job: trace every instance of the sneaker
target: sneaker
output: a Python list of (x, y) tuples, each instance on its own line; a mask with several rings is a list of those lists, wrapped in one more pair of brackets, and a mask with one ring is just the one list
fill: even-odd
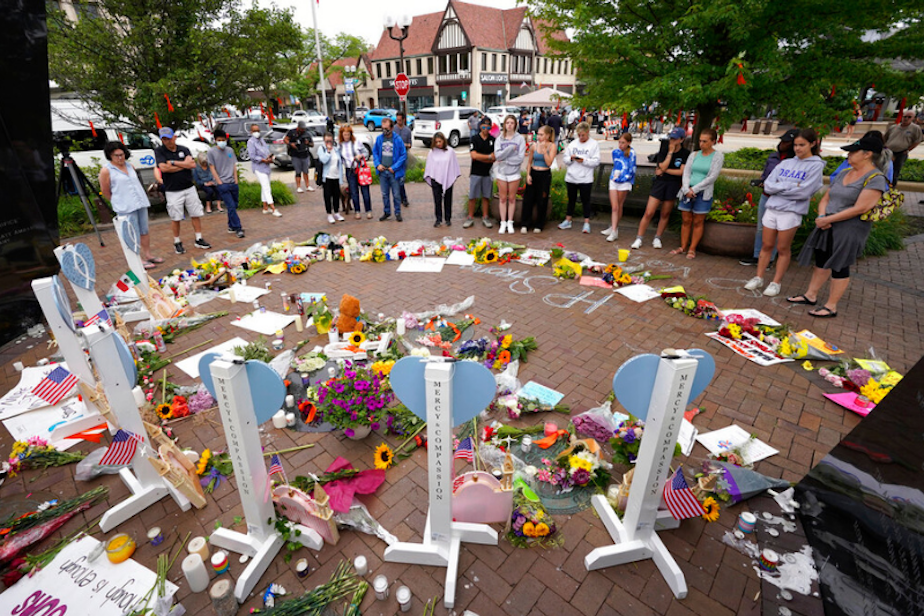
[(640, 249), (642, 245), (642, 239), (641, 237), (637, 237), (630, 246), (631, 249)]
[(463, 228), (469, 228), (473, 226), (474, 222), (474, 221), (471, 217), (467, 217), (465, 221), (463, 223)]
[(269, 214), (271, 211), (272, 210), (264, 209), (263, 208), (262, 213), (263, 215)]
[(434, 224), (434, 228), (439, 228), (441, 226), (441, 222), (440, 221), (436, 221)]
[(591, 230), (589, 222), (585, 222), (583, 225), (582, 229), (582, 233), (587, 234), (589, 234)]
[(402, 204), (402, 208), (409, 207), (409, 202), (403, 202)]
[(390, 219), (390, 214), (383, 214), (379, 219), (379, 221), (385, 221)]
[(343, 216), (338, 212), (339, 213), (335, 213), (334, 218), (339, 222), (341, 222), (345, 220)]
[(237, 237), (242, 239), (245, 238), (245, 233), (243, 229), (242, 229), (236, 232)]
[(656, 237), (653, 240), (652, 244), (653, 248), (657, 249), (661, 249), (662, 247), (662, 243), (660, 238)]
[(229, 234), (233, 234), (237, 232), (234, 229), (230, 228), (228, 228), (227, 231)]
[(527, 234), (528, 232), (528, 230), (526, 226), (523, 226), (521, 229), (521, 234)]
[(541, 233), (542, 229), (538, 228), (534, 228), (533, 231), (534, 234), (538, 234)]
[(446, 220), (445, 225), (448, 227), (452, 225), (451, 221), (450, 220)]
[(298, 187), (296, 192), (299, 193), (303, 193), (304, 191), (305, 190), (301, 187)]
[(602, 236), (603, 235), (608, 235), (612, 230), (612, 226), (601, 231)]
[(754, 257), (750, 257), (739, 260), (739, 265), (750, 266), (754, 266), (758, 264), (758, 258)]
[(485, 228), (492, 228), (493, 224), (489, 218), (485, 217), (482, 218), (482, 223)]
[(329, 214), (327, 217), (329, 225), (330, 224), (335, 224), (336, 221), (335, 220), (333, 216), (334, 215)]
[(559, 229), (564, 230), (571, 229), (572, 227), (572, 222), (569, 220), (565, 220), (557, 226)]
[(272, 215), (275, 217), (282, 217), (282, 214), (277, 210), (273, 210)]
[(312, 192), (316, 190), (314, 186), (310, 186), (310, 184), (307, 188), (308, 191), (311, 192)]
[(397, 214), (395, 218), (397, 222), (403, 222), (403, 219), (401, 215), (399, 214)]
[(182, 242), (175, 242), (174, 247), (175, 245), (175, 250), (176, 254), (184, 254), (186, 251), (184, 247), (183, 246)]
[(607, 242), (612, 242), (618, 239), (618, 234), (615, 230), (611, 230), (607, 236), (606, 239)]
[(210, 249), (212, 248), (211, 244), (210, 244), (202, 238), (200, 238), (195, 241), (194, 245), (198, 248), (203, 249)]
[(506, 234), (507, 230), (506, 225), (506, 221), (500, 221), (499, 226), (499, 234)]
[(781, 288), (780, 284), (774, 282), (770, 282), (762, 293), (766, 296), (772, 297), (777, 296), (780, 292)]
[(744, 286), (745, 289), (750, 290), (755, 290), (763, 286), (763, 281), (761, 277), (755, 276), (747, 282)]

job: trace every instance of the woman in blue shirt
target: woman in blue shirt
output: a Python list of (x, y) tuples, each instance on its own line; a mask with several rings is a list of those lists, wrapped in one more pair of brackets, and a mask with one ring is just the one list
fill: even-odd
[(602, 232), (608, 242), (614, 242), (618, 237), (618, 222), (621, 217), (625, 201), (634, 184), (637, 166), (635, 150), (631, 148), (632, 134), (627, 132), (618, 139), (618, 147), (612, 151), (613, 167), (609, 181), (609, 196), (611, 207), (611, 226)]

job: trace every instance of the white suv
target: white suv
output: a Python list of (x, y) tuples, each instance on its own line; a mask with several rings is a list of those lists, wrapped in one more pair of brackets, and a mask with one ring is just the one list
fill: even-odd
[(413, 135), (414, 140), (421, 140), (425, 147), (429, 147), (435, 132), (441, 132), (446, 136), (449, 147), (455, 148), (464, 140), (469, 140), (471, 135), (468, 122), (472, 115), (480, 111), (476, 108), (470, 107), (432, 107), (420, 109), (417, 114)]
[(491, 120), (493, 124), (501, 126), (505, 117), (508, 115), (512, 115), (519, 120), (520, 114), (520, 108), (515, 106), (495, 106), (487, 109), (486, 114)]

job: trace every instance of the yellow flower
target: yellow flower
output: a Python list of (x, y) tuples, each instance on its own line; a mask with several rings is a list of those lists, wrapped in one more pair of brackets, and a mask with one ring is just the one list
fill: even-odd
[(483, 258), (483, 262), (489, 264), (497, 261), (498, 257), (498, 253), (492, 249), (493, 250), (488, 250), (484, 253)]
[(588, 471), (590, 473), (593, 469), (593, 465), (591, 461), (580, 457), (575, 455), (569, 456), (569, 464), (572, 469), (580, 468)]
[(208, 466), (211, 456), (211, 452), (209, 449), (205, 449), (202, 453), (200, 457), (196, 471), (199, 476), (203, 475), (207, 470)]
[(527, 521), (522, 528), (523, 533), (528, 537), (536, 537), (536, 526), (531, 522)]
[(703, 503), (703, 507), (705, 511), (702, 516), (707, 522), (713, 522), (717, 521), (720, 515), (719, 506), (716, 500), (712, 497), (707, 497)]
[(387, 361), (378, 361), (372, 364), (371, 369), (376, 372), (383, 376), (388, 376), (395, 363), (395, 360), (389, 360)]
[(512, 342), (512, 335), (508, 334), (503, 337), (501, 345), (504, 349), (510, 348), (509, 347)]
[(353, 346), (359, 347), (366, 339), (366, 337), (362, 331), (355, 331), (349, 335), (349, 343)]
[(28, 447), (27, 443), (23, 441), (16, 441), (12, 448), (10, 458), (16, 457), (23, 452), (24, 454)]
[(890, 388), (882, 388), (875, 379), (870, 378), (865, 386), (863, 386), (860, 391), (861, 395), (865, 396), (874, 404), (878, 405), (885, 396), (890, 390)]
[(376, 449), (374, 453), (374, 464), (376, 469), (387, 470), (394, 462), (394, 456), (393, 452), (386, 443), (381, 443)]
[(788, 357), (793, 354), (793, 351), (790, 340), (787, 336), (781, 343), (779, 347), (779, 352), (781, 356)]
[(163, 403), (158, 405), (155, 410), (156, 415), (162, 420), (167, 420), (172, 418), (172, 414), (171, 405), (167, 403)]
[(802, 365), (803, 369), (807, 371), (811, 371), (815, 369), (813, 365), (810, 361), (806, 360)]
[(535, 535), (539, 537), (543, 537), (549, 535), (550, 529), (548, 525), (544, 523), (540, 523), (535, 526)]
[(728, 331), (733, 339), (741, 339), (741, 329), (739, 325), (733, 323), (728, 326)]

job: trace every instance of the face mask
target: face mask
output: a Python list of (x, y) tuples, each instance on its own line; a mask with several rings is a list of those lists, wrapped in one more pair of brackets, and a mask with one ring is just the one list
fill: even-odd
[(227, 146), (227, 142), (225, 141), (217, 141), (216, 143), (219, 148), (221, 149), (225, 149)]
[(256, 132), (252, 132), (252, 136), (256, 138), (260, 138), (261, 134), (261, 132), (259, 131), (254, 131)]

